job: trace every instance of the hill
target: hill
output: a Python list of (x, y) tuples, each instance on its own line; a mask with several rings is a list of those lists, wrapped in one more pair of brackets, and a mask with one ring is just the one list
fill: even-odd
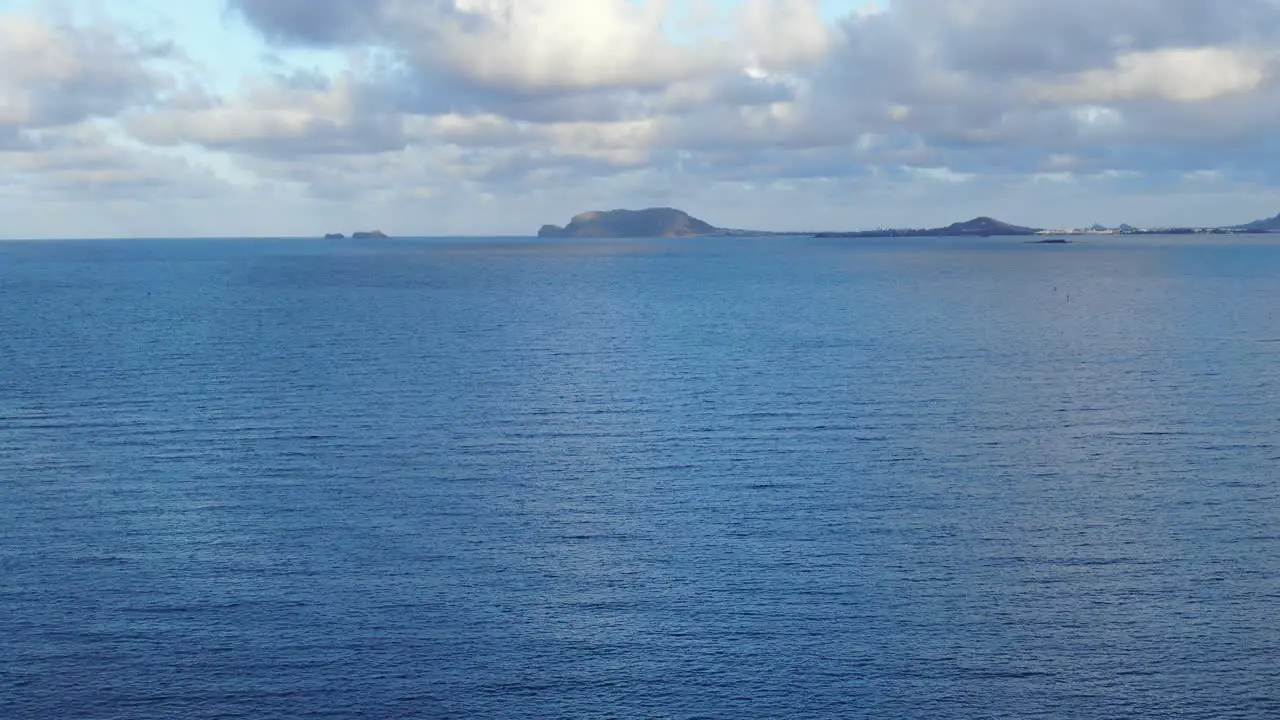
[(1280, 232), (1280, 213), (1276, 217), (1263, 219), (1237, 226), (1237, 229), (1255, 232)]
[(573, 217), (567, 226), (544, 225), (539, 232), (539, 237), (605, 238), (639, 238), (692, 237), (728, 234), (725, 230), (720, 229), (677, 209), (669, 208), (651, 208), (642, 210), (620, 210), (586, 212)]
[(941, 228), (911, 228), (864, 231), (818, 233), (816, 237), (828, 238), (857, 237), (865, 238), (886, 237), (976, 237), (999, 236), (1022, 236), (1035, 235), (1039, 229), (1013, 225), (985, 216), (981, 216), (971, 220), (955, 223)]
[(936, 234), (942, 236), (1019, 236), (1036, 234), (1039, 229), (1013, 225), (984, 216), (967, 221), (955, 223), (944, 228), (936, 229)]

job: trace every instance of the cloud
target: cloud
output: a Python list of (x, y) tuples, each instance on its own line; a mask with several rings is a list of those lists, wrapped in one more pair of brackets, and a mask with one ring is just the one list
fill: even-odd
[(383, 0), (362, 4), (329, 1), (312, 3), (272, 0), (232, 0), (231, 5), (269, 37), (283, 41), (338, 46), (376, 43), (390, 50), (420, 77), (501, 93), (525, 96), (618, 89), (657, 89), (673, 83), (708, 78), (752, 64), (772, 70), (785, 70), (821, 59), (831, 33), (821, 22), (815, 0), (748, 0), (732, 20), (736, 31), (730, 39), (706, 39), (692, 44), (673, 41), (669, 36), (671, 2), (655, 0)]
[(372, 36), (396, 4), (394, 0), (362, 0), (355, 2), (348, 0), (231, 0), (229, 7), (243, 14), (248, 21), (274, 40), (318, 45), (357, 42)]
[(734, 142), (744, 153), (755, 147), (836, 148), (876, 135), (915, 135), (923, 146), (953, 149), (959, 155), (972, 146), (1042, 147), (1044, 155), (1071, 152), (1086, 144), (1110, 146), (1150, 132), (1147, 109), (1121, 106), (1137, 101), (1178, 103), (1184, 127), (1194, 121), (1200, 103), (1233, 95), (1259, 96), (1269, 91), (1273, 56), (1261, 49), (1280, 26), (1280, 7), (1271, 0), (1243, 0), (1221, 10), (1193, 0), (897, 0), (884, 11), (851, 14), (836, 30), (820, 23), (816, 3), (799, 0), (751, 0), (725, 21), (730, 33), (678, 43), (669, 37), (674, 15), (668, 3), (615, 0), (382, 0), (353, 11), (347, 4), (316, 3), (309, 14), (270, 0), (234, 0), (233, 5), (272, 38), (343, 47), (378, 44), (400, 59), (403, 71), (387, 85), (406, 114), (496, 116), (527, 123), (577, 127), (588, 145), (608, 126), (647, 123), (664, 131), (635, 137), (634, 158), (652, 150), (717, 151)]
[[(1280, 145), (1280, 53), (1272, 48), (1280, 27), (1280, 2), (1270, 0), (892, 0), (825, 24), (817, 0), (740, 0), (733, 4), (646, 0), (227, 0), (228, 22), (247, 22), (265, 44), (235, 52), (278, 56), (235, 80), (206, 85), (209, 68), (184, 69), (183, 39), (160, 45), (123, 26), (66, 23), (30, 15), (0, 14), (0, 168), (19, 174), (30, 193), (152, 193), (166, 179), (192, 198), (229, 192), (247, 207), (372, 208), (398, 216), (507, 218), (494, 204), (539, 214), (501, 228), (534, 227), (592, 204), (707, 202), (720, 223), (744, 225), (734, 213), (787, 215), (790, 206), (826, 202), (825, 226), (892, 224), (891, 216), (913, 205), (925, 214), (1018, 197), (1026, 224), (1056, 224), (1056, 196), (1110, 201), (1113, 195), (1170, 198), (1232, 187), (1252, 203), (1280, 180), (1269, 159)], [(1000, 213), (1000, 207), (974, 207), (971, 214)]]
[(176, 50), (165, 44), (147, 46), (138, 39), (106, 27), (79, 27), (59, 25), (40, 17), (16, 14), (0, 14), (0, 129), (31, 129), (71, 124), (93, 117), (110, 117), (128, 108), (152, 101), (168, 84), (167, 77), (150, 66), (153, 61), (173, 58)]
[(322, 154), (391, 152), (405, 149), (410, 118), (387, 110), (378, 97), (376, 88), (365, 85), (349, 72), (332, 79), (321, 75), (302, 73), (249, 83), (230, 100), (211, 95), (195, 94), (164, 108), (129, 115), (125, 124), (135, 137), (150, 144), (167, 146), (192, 144), (218, 150), (256, 154), (302, 156)]
[(158, 153), (117, 141), (103, 127), (93, 124), (81, 124), (44, 131), (30, 135), (28, 144), (19, 149), (0, 150), (0, 167), (5, 169), (11, 181), (21, 184), (28, 198), (34, 200), (72, 198), (80, 200), (161, 196), (167, 199), (191, 199), (208, 198), (227, 193), (228, 186), (214, 174), (181, 158)]
[(1231, 44), (1267, 45), (1280, 27), (1280, 13), (1274, 0), (1236, 0), (1230, 3), (1207, 3), (1202, 0), (895, 0), (889, 17), (918, 35), (912, 46), (929, 48), (938, 64), (964, 74), (996, 79), (1031, 79), (1062, 76), (1110, 66), (1116, 56), (1170, 48), (1212, 47)]
[(0, 174), (5, 180), (7, 197), (28, 212), (40, 203), (68, 201), (96, 203), (124, 198), (208, 199), (226, 191), (226, 184), (213, 173), (184, 159), (158, 152), (125, 139), (113, 122), (131, 109), (166, 100), (180, 84), (171, 69), (183, 61), (181, 51), (168, 43), (149, 43), (140, 35), (101, 23), (78, 25), (29, 14), (0, 13)]
[(1200, 48), (1175, 48), (1122, 54), (1116, 57), (1114, 67), (1078, 73), (1065, 84), (1043, 86), (1040, 92), (1044, 99), (1057, 102), (1095, 104), (1152, 99), (1183, 103), (1199, 103), (1227, 96), (1255, 92), (1270, 79), (1275, 57), (1273, 53), (1250, 49), (1204, 47)]

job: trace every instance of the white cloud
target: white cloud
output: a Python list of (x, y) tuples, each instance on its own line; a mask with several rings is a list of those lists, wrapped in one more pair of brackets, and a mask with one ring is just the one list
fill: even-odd
[(976, 175), (972, 173), (960, 173), (946, 167), (914, 167), (908, 166), (903, 168), (906, 173), (915, 178), (930, 182), (949, 184), (956, 184), (969, 182), (975, 179)]
[(104, 198), (123, 198), (162, 193), (167, 198), (206, 198), (224, 194), (229, 188), (214, 173), (185, 159), (139, 147), (121, 141), (101, 123), (83, 123), (34, 133), (30, 147), (0, 153), (0, 169), (5, 170), (11, 180), (19, 180), (28, 198), (42, 200), (68, 198), (100, 200)]
[(747, 0), (734, 16), (732, 32), (722, 39), (708, 33), (692, 43), (674, 41), (670, 35), (675, 16), (670, 0), (385, 0), (364, 5), (358, 13), (337, 2), (317, 2), (313, 13), (283, 12), (279, 0), (238, 0), (234, 3), (251, 19), (263, 23), (268, 32), (316, 41), (342, 37), (353, 43), (374, 40), (394, 50), (420, 73), (502, 92), (536, 94), (627, 88), (654, 88), (740, 70), (753, 63), (775, 70), (788, 70), (823, 57), (832, 32), (821, 22), (817, 0)]
[(251, 82), (229, 100), (213, 97), (199, 97), (165, 109), (135, 113), (127, 118), (127, 126), (134, 135), (145, 142), (160, 145), (196, 144), (225, 150), (302, 155), (333, 153), (383, 152), (403, 149), (407, 143), (406, 135), (411, 119), (401, 115), (375, 112), (373, 108), (363, 106), (367, 95), (358, 80), (348, 73), (334, 78), (291, 79), (287, 78)]
[(148, 102), (170, 82), (167, 78), (149, 65), (153, 61), (171, 56), (171, 49), (166, 46), (148, 47), (110, 28), (61, 26), (39, 16), (0, 12), (0, 128), (36, 128), (75, 123), (87, 118), (111, 116), (135, 104)]
[(755, 66), (773, 71), (787, 71), (813, 63), (824, 58), (835, 41), (834, 32), (821, 21), (818, 3), (811, 0), (750, 0), (741, 8), (738, 20), (742, 39), (749, 51)]
[(1122, 54), (1116, 57), (1114, 67), (1079, 73), (1063, 84), (1038, 87), (1040, 98), (1054, 102), (1081, 103), (1109, 103), (1136, 100), (1164, 100), (1183, 103), (1210, 101), (1224, 96), (1257, 91), (1269, 78), (1274, 55), (1254, 49), (1203, 47), (1199, 48), (1174, 48)]

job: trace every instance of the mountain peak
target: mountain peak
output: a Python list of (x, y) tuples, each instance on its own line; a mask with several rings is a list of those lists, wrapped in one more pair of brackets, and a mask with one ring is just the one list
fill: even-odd
[(1037, 231), (1032, 228), (1018, 226), (1003, 222), (987, 216), (980, 216), (968, 221), (955, 223), (943, 229), (947, 234), (960, 235), (1026, 235), (1033, 234)]

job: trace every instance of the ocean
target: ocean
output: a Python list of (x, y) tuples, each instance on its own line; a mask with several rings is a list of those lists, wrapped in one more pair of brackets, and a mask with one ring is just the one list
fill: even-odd
[(829, 240), (790, 238), (577, 241), (520, 239), (47, 241), (0, 243), (0, 716), (8, 720), (201, 718), (991, 718), (1280, 718), (1280, 242), (1263, 238), (1103, 237), (1056, 247), (1009, 239)]

